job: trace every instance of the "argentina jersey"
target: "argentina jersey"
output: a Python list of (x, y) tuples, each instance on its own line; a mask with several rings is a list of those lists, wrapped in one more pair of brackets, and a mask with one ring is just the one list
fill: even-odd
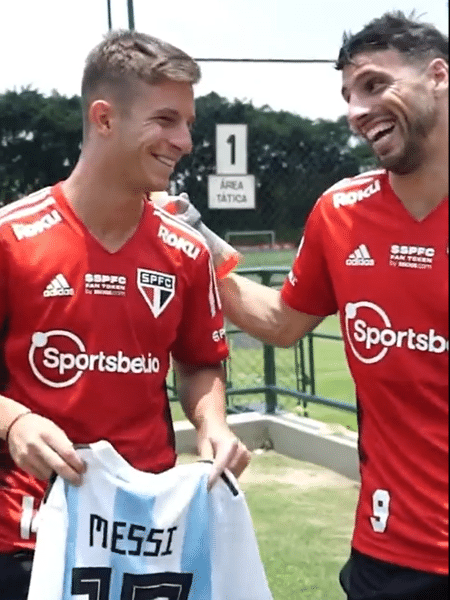
[(102, 441), (78, 450), (80, 456), (88, 467), (80, 487), (73, 487), (58, 476), (39, 512), (37, 541), (28, 600), (272, 600), (263, 568), (249, 511), (245, 499), (234, 478), (225, 476), (208, 493), (207, 484), (211, 463), (200, 462), (179, 466), (159, 474), (144, 473), (131, 467), (108, 442)]

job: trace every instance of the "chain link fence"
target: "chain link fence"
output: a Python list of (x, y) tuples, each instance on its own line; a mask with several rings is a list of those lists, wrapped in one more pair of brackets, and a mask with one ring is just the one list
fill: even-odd
[[(194, 130), (194, 152), (182, 161), (173, 179), (172, 192), (186, 191), (202, 214), (205, 224), (236, 246), (244, 256), (243, 273), (267, 285), (280, 288), (293, 260), (307, 215), (322, 192), (342, 178), (352, 176), (373, 166), (371, 159), (352, 137), (344, 117), (331, 121), (324, 119), (309, 119), (287, 111), (273, 110), (266, 106), (257, 109), (251, 102), (238, 100), (231, 102), (215, 93), (197, 99), (197, 120)], [(271, 412), (285, 408), (305, 415), (316, 414), (311, 409), (312, 404), (355, 412), (353, 384), (346, 365), (341, 335), (335, 318), (331, 331), (323, 330), (307, 338), (291, 349), (279, 349), (264, 345), (229, 324), (227, 328), (230, 347), (230, 358), (227, 362), (228, 403), (230, 411), (256, 409)], [(245, 124), (247, 128), (247, 173), (255, 178), (256, 207), (251, 209), (232, 208), (220, 209), (211, 208), (211, 198), (208, 194), (208, 177), (218, 174), (216, 138), (216, 128), (217, 124)], [(250, 83), (255, 65), (249, 60), (246, 66)], [(296, 71), (307, 65), (295, 64)], [(223, 175), (225, 182), (233, 176)], [(230, 143), (229, 152), (235, 150)]]
[[(331, 120), (324, 118), (308, 118), (286, 110), (274, 110), (264, 103), (258, 108), (249, 100), (228, 100), (215, 92), (197, 98), (197, 118), (193, 132), (194, 148), (192, 154), (182, 160), (173, 178), (172, 187), (173, 192), (186, 191), (202, 214), (205, 224), (224, 237), (230, 232), (249, 232), (272, 231), (278, 243), (297, 244), (307, 215), (320, 194), (337, 181), (373, 166), (371, 159), (351, 134), (344, 116)], [(211, 208), (213, 199), (208, 192), (208, 179), (215, 175), (222, 175), (224, 195), (236, 198), (243, 191), (227, 189), (227, 182), (234, 179), (220, 170), (216, 142), (216, 124), (244, 124), (247, 128), (245, 174), (240, 169), (231, 174), (253, 176), (255, 180), (255, 208), (244, 209), (237, 202), (225, 204), (226, 208)], [(291, 76), (283, 79), (286, 93), (293, 92), (293, 81), (300, 81), (301, 95), (318, 93), (316, 81), (323, 79), (323, 73), (315, 79), (310, 67), (325, 67), (334, 70), (330, 60), (267, 61), (252, 61), (248, 59), (226, 61), (222, 59), (214, 69), (241, 68), (242, 98), (249, 97), (252, 81), (258, 80), (254, 73), (267, 65), (291, 70)], [(240, 243), (252, 244), (267, 241), (267, 235), (261, 240), (254, 235)], [(268, 99), (271, 94), (271, 82), (268, 78), (267, 87)], [(232, 153), (234, 149), (230, 135), (228, 150)], [(248, 76), (242, 76), (243, 67)], [(301, 75), (308, 70), (308, 77)], [(290, 64), (273, 65), (278, 62)], [(203, 61), (219, 59), (198, 59)]]
[[(308, 80), (305, 73), (315, 61), (290, 61), (297, 64), (270, 65), (284, 72), (279, 81), (263, 62), (248, 61), (244, 63), (245, 77), (241, 76), (243, 100), (229, 100), (215, 91), (199, 96), (196, 101), (197, 118), (193, 131), (193, 152), (180, 162), (171, 180), (171, 192), (187, 192), (201, 213), (206, 225), (223, 237), (234, 235), (230, 240), (245, 255), (244, 268), (269, 269), (271, 274), (261, 273), (249, 275), (279, 288), (292, 262), (307, 215), (320, 194), (341, 178), (351, 176), (374, 166), (366, 150), (355, 142), (343, 116), (333, 120), (305, 117), (288, 110), (273, 109), (269, 106), (272, 86), (284, 86), (286, 96), (297, 93), (298, 103), (306, 93), (320, 95), (314, 75)], [(81, 138), (81, 114), (79, 97), (67, 98), (55, 94), (46, 98), (34, 90), (25, 89), (20, 92), (7, 92), (0, 97), (0, 174), (0, 205), (65, 178), (74, 166), (79, 154)], [(277, 386), (298, 394), (310, 393), (321, 397), (351, 401), (352, 392), (338, 393), (342, 386), (337, 378), (331, 388), (322, 386), (322, 381), (329, 381), (330, 362), (322, 367), (323, 374), (317, 375), (318, 355), (330, 355), (319, 346), (312, 358), (310, 352), (302, 358), (305, 348), (286, 350), (269, 348), (229, 327), (231, 357), (227, 365), (230, 406), (260, 404), (272, 410), (280, 395), (272, 389)], [(255, 208), (212, 208), (208, 190), (209, 177), (219, 175), (216, 152), (216, 124), (246, 125), (245, 174), (255, 177)], [(257, 106), (244, 98), (252, 97), (251, 90), (263, 76), (267, 84), (267, 104), (260, 98)], [(242, 61), (230, 61), (223, 66), (234, 71)], [(304, 399), (297, 394), (292, 396), (297, 404), (304, 406)], [(232, 139), (226, 138), (227, 150), (234, 152)], [(238, 389), (248, 391), (239, 398)], [(247, 390), (264, 388), (254, 394)]]

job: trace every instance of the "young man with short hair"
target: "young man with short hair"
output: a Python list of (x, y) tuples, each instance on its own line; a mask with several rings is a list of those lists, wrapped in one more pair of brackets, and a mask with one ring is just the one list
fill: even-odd
[(226, 425), (222, 360), (228, 355), (223, 334), (223, 318), (210, 256), (202, 237), (147, 201), (151, 191), (165, 190), (176, 163), (192, 149), (191, 130), (195, 118), (193, 88), (200, 76), (198, 65), (182, 51), (155, 38), (135, 32), (112, 32), (88, 56), (82, 83), (83, 141), (80, 159), (68, 179), (0, 209), (0, 323), (5, 375), (1, 382), (0, 413), (0, 591), (4, 600), (26, 600), (34, 542), (33, 517), (44, 492), (45, 482), (54, 471), (75, 485), (81, 483), (84, 467), (73, 446), (107, 440), (135, 469), (157, 473), (175, 466), (174, 434), (165, 383), (172, 356), (177, 369), (181, 404), (197, 431), (200, 456), (215, 459), (210, 486), (226, 466), (238, 476), (249, 462), (249, 453)]

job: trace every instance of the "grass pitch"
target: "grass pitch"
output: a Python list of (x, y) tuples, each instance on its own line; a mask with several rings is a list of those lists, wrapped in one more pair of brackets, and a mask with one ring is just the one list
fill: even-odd
[[(348, 558), (359, 486), (354, 482), (321, 467), (279, 455), (271, 451), (262, 453), (254, 452), (250, 466), (239, 479), (252, 515), (260, 551), (274, 600), (342, 600), (346, 598), (338, 582), (339, 570)], [(355, 404), (354, 386), (347, 365), (342, 341), (316, 339), (314, 339), (316, 383), (316, 395)], [(250, 387), (263, 385), (264, 373), (262, 345), (252, 344), (248, 347), (240, 347), (231, 340), (231, 375), (234, 387)], [(357, 427), (356, 416), (351, 413), (308, 402), (307, 410), (310, 417), (329, 423), (336, 423), (356, 431)], [(296, 251), (279, 251), (246, 253), (243, 267), (276, 266), (291, 266)], [(276, 349), (276, 373), (278, 385), (297, 389), (293, 349)], [(295, 398), (278, 395), (278, 407), (282, 409), (303, 414), (303, 407)], [(338, 317), (328, 317), (316, 331), (321, 333), (340, 334)], [(231, 403), (254, 404), (264, 409), (264, 396), (233, 396)], [(185, 418), (178, 403), (172, 403), (173, 418)], [(277, 284), (281, 284), (282, 278), (278, 277)]]
[[(354, 384), (347, 365), (342, 341), (314, 338), (315, 395), (322, 397), (340, 401), (355, 406), (355, 395)], [(228, 338), (230, 347), (230, 359), (227, 364), (230, 386), (234, 388), (247, 388), (264, 386), (264, 364), (263, 347), (261, 343), (243, 334), (230, 334)], [(357, 431), (357, 419), (354, 413), (310, 402), (304, 407), (303, 403), (294, 397), (280, 394), (277, 397), (278, 409), (305, 415), (305, 411), (309, 417), (329, 423), (336, 423), (354, 431)], [(281, 387), (294, 390), (301, 389), (301, 381), (296, 366), (294, 349), (276, 348), (275, 352), (276, 368), (276, 384)], [(241, 268), (267, 267), (290, 267), (295, 257), (296, 250), (246, 251)], [(230, 396), (229, 401), (231, 407), (249, 406), (261, 411), (265, 411), (265, 398), (263, 394)], [(337, 316), (330, 316), (315, 330), (318, 333), (340, 336), (339, 322)], [(178, 403), (172, 403), (172, 411), (175, 419), (185, 418)], [(278, 287), (282, 284), (285, 275), (276, 275), (271, 282)], [(258, 276), (251, 277), (258, 280)]]
[[(338, 580), (339, 570), (348, 558), (358, 491), (357, 484), (328, 470), (309, 463), (288, 458), (270, 451), (259, 454), (254, 452), (250, 465), (240, 478), (240, 485), (245, 494), (252, 517), (261, 556), (274, 600), (344, 600), (345, 596), (340, 587)], [(180, 457), (181, 461), (193, 460), (193, 457)]]

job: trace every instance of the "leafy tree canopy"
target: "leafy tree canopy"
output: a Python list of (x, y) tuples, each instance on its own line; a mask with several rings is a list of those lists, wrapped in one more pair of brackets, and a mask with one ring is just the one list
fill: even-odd
[[(355, 143), (344, 117), (335, 122), (324, 120), (315, 121), (284, 111), (274, 111), (268, 106), (257, 108), (250, 102), (236, 100), (232, 102), (213, 92), (196, 100), (197, 118), (193, 133), (194, 148), (192, 154), (180, 161), (173, 178), (177, 191), (186, 191), (200, 210), (206, 223), (220, 233), (230, 229), (276, 229), (279, 238), (293, 240), (298, 238), (298, 232), (317, 197), (327, 188), (340, 179), (372, 166), (372, 159), (365, 147)], [(6, 203), (26, 194), (66, 178), (74, 166), (79, 156), (82, 135), (81, 104), (79, 96), (68, 98), (55, 92), (46, 97), (32, 88), (25, 88), (20, 91), (8, 91), (0, 95), (0, 204)], [(208, 175), (215, 174), (215, 128), (217, 123), (246, 123), (248, 127), (248, 173), (255, 175), (257, 210), (209, 210), (207, 204), (207, 187)]]

